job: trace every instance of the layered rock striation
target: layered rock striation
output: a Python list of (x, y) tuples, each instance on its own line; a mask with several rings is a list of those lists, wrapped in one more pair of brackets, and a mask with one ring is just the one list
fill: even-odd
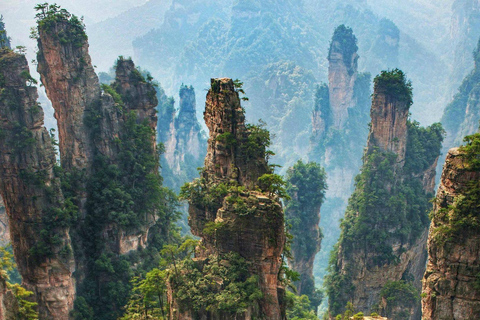
[[(480, 313), (480, 294), (479, 285), (480, 263), (480, 245), (479, 212), (478, 207), (480, 192), (479, 193), (480, 168), (469, 159), (468, 154), (475, 154), (473, 158), (478, 157), (478, 150), (461, 148), (452, 148), (447, 155), (432, 214), (432, 219), (428, 241), (428, 264), (423, 280), (422, 319), (428, 320), (435, 319), (476, 319)], [(473, 140), (478, 143), (479, 135), (477, 134), (466, 144), (471, 146)]]
[(75, 297), (75, 288), (72, 273), (75, 269), (69, 233), (69, 225), (73, 212), (65, 202), (60, 185), (60, 181), (56, 174), (56, 161), (54, 148), (50, 135), (43, 126), (43, 111), (37, 102), (38, 95), (29, 72), (25, 57), (3, 48), (0, 52), (0, 143), (0, 190), (9, 220), (10, 235), (16, 262), (22, 277), (23, 286), (28, 290), (33, 291), (38, 304), (39, 316), (45, 319), (67, 319)]
[(420, 282), (425, 266), (429, 200), (433, 193), (434, 178), (432, 171), (436, 164), (440, 152), (443, 130), (439, 124), (435, 124), (428, 128), (422, 128), (415, 122), (407, 121), (408, 110), (411, 104), (411, 86), (400, 69), (382, 73), (376, 77), (371, 113), (372, 123), (361, 173), (356, 178), (356, 188), (350, 200), (341, 227), (342, 231), (334, 257), (330, 264), (330, 273), (327, 279), (327, 290), (329, 298), (329, 309), (331, 316), (342, 313), (348, 302), (352, 303), (356, 311), (367, 314), (376, 311), (391, 319), (420, 319)]
[(244, 110), (240, 104), (239, 95), (231, 79), (212, 79), (210, 89), (207, 95), (204, 118), (210, 133), (205, 165), (200, 178), (183, 190), (189, 200), (189, 222), (193, 234), (201, 238), (200, 244), (196, 251), (194, 261), (200, 265), (204, 265), (214, 257), (236, 254), (244, 259), (250, 279), (256, 279), (255, 283), (261, 293), (261, 297), (249, 302), (247, 309), (234, 315), (225, 311), (194, 310), (191, 306), (183, 304), (176, 295), (181, 288), (172, 287), (171, 311), (175, 319), (188, 319), (206, 317), (213, 319), (231, 319), (233, 315), (237, 319), (285, 319), (284, 290), (281, 279), (282, 254), (285, 240), (283, 210), (277, 194), (278, 176), (274, 175), (268, 164), (269, 153), (265, 150), (270, 140), (268, 132), (261, 127), (245, 124)]

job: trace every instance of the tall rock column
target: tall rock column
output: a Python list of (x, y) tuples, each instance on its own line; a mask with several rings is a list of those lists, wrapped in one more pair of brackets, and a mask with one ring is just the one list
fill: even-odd
[[(281, 279), (282, 254), (285, 240), (283, 211), (278, 197), (273, 175), (267, 161), (269, 153), (265, 149), (269, 144), (269, 133), (261, 127), (245, 125), (244, 111), (240, 104), (239, 96), (232, 79), (211, 79), (211, 88), (207, 94), (204, 118), (210, 133), (205, 166), (200, 178), (183, 190), (189, 200), (189, 222), (193, 234), (201, 238), (201, 243), (195, 254), (197, 263), (202, 265), (216, 256), (220, 257), (231, 254), (237, 254), (244, 259), (249, 276), (253, 276), (262, 294), (256, 301), (250, 301), (247, 310), (235, 315), (236, 319), (247, 319), (260, 318), (279, 320), (285, 318), (284, 290)], [(233, 315), (221, 310), (211, 312), (207, 310), (193, 311), (190, 306), (184, 306), (177, 296), (177, 308), (174, 303), (171, 309), (173, 313), (184, 310), (175, 316), (181, 319), (190, 319), (195, 314), (199, 317), (207, 315), (213, 319), (230, 319)], [(175, 295), (181, 288), (173, 286), (173, 296), (175, 301)]]
[[(197, 119), (196, 112), (195, 89), (191, 86), (182, 85), (179, 92), (180, 102), (178, 114), (173, 113), (165, 110), (166, 114), (162, 114), (163, 126), (170, 123), (168, 134), (162, 141), (165, 146), (165, 152), (162, 158), (163, 166), (162, 164), (165, 183), (174, 189), (180, 189), (181, 184), (192, 180), (198, 176), (197, 168), (202, 166), (206, 150), (206, 138)], [(167, 110), (169, 106), (167, 101), (163, 107)]]
[(310, 141), (309, 161), (315, 161), (326, 169), (328, 188), (325, 202), (322, 208), (322, 219), (320, 223), (323, 227), (324, 237), (322, 241), (322, 247), (317, 257), (317, 263), (320, 267), (319, 278), (323, 279), (328, 266), (329, 256), (340, 233), (340, 220), (344, 213), (350, 195), (354, 187), (354, 177), (358, 173), (362, 163), (361, 159), (364, 152), (364, 148), (368, 133), (369, 114), (371, 102), (371, 79), (370, 74), (357, 72), (357, 61), (359, 57), (357, 50), (357, 40), (351, 28), (340, 25), (335, 29), (330, 47), (329, 62), (329, 83), (318, 86), (315, 96), (315, 103), (312, 120), (312, 133)]
[(38, 71), (41, 76), (41, 80), (54, 109), (58, 125), (59, 148), (62, 167), (69, 172), (73, 169), (84, 170), (88, 168), (93, 156), (93, 147), (89, 140), (90, 129), (84, 120), (87, 112), (100, 103), (101, 92), (97, 75), (95, 74), (88, 51), (88, 43), (83, 24), (74, 16), (55, 14), (56, 15), (40, 16), (38, 24)]
[(38, 307), (40, 319), (67, 319), (75, 297), (75, 289), (72, 274), (75, 268), (69, 234), (69, 224), (75, 213), (75, 209), (65, 205), (59, 179), (55, 175), (56, 158), (50, 135), (43, 125), (43, 111), (36, 101), (38, 96), (28, 69), (26, 57), (3, 48), (0, 52), (0, 192), (4, 200), (9, 222), (11, 238), (14, 254), (25, 288), (34, 292)]
[(341, 227), (342, 231), (336, 249), (335, 257), (330, 264), (330, 273), (326, 279), (330, 314), (334, 316), (344, 311), (348, 301), (352, 303), (356, 312), (362, 311), (366, 314), (375, 311), (391, 319), (420, 319), (420, 281), (424, 271), (426, 259), (426, 241), (428, 220), (429, 200), (433, 194), (434, 175), (432, 176), (439, 154), (443, 137), (443, 128), (437, 123), (428, 128), (422, 128), (415, 122), (407, 121), (408, 110), (412, 102), (411, 85), (401, 70), (388, 71), (384, 71), (376, 77), (371, 111), (372, 123), (361, 173), (356, 178), (356, 188), (350, 199)]
[(480, 225), (479, 221), (480, 187), (480, 168), (478, 161), (480, 133), (468, 137), (467, 147), (454, 148), (449, 151), (447, 155), (434, 207), (428, 240), (428, 264), (423, 280), (422, 319), (428, 320), (447, 319), (461, 319), (470, 320), (477, 319), (480, 313), (480, 290), (479, 286), (480, 264)]
[(357, 62), (359, 57), (357, 53), (358, 48), (356, 43), (356, 39), (351, 30), (344, 25), (340, 25), (335, 31), (331, 43), (328, 57), (329, 65), (328, 75), (329, 85), (330, 106), (333, 114), (333, 126), (338, 129), (342, 129), (348, 116), (348, 109), (355, 105), (354, 98), (354, 87), (357, 76)]

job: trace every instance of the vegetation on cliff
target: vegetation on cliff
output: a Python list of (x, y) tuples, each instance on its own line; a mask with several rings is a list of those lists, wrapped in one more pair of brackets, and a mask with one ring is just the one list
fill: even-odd
[[(354, 288), (352, 276), (355, 258), (359, 254), (369, 258), (364, 262), (367, 270), (400, 263), (400, 254), (409, 249), (426, 229), (429, 222), (427, 214), (430, 207), (429, 201), (433, 194), (426, 192), (422, 179), (424, 172), (434, 164), (439, 155), (444, 132), (440, 124), (435, 124), (427, 128), (421, 128), (418, 123), (407, 121), (407, 142), (405, 159), (398, 159), (399, 155), (374, 146), (365, 155), (361, 172), (355, 179), (355, 190), (349, 201), (345, 216), (341, 223), (342, 232), (338, 243), (332, 253), (326, 284), (331, 313), (336, 314), (341, 312), (349, 300)], [(411, 85), (400, 70), (385, 71), (375, 79), (375, 94), (383, 93), (392, 101), (399, 101), (408, 106), (411, 102)], [(407, 274), (403, 280), (411, 280)], [(340, 271), (340, 260), (344, 269)], [(372, 117), (376, 114), (372, 110)], [(394, 249), (394, 245), (401, 246)]]
[(357, 39), (353, 33), (353, 31), (350, 27), (346, 27), (343, 23), (335, 29), (331, 42), (328, 59), (332, 58), (332, 51), (340, 52), (342, 55), (344, 64), (345, 64), (350, 75), (355, 71), (352, 64), (354, 62), (352, 56), (357, 52), (358, 48), (357, 43)]
[(312, 308), (315, 312), (321, 301), (323, 296), (320, 290), (316, 289), (314, 279), (312, 274), (314, 257), (319, 252), (322, 237), (323, 237), (318, 225), (320, 218), (320, 208), (324, 200), (326, 187), (326, 175), (324, 169), (314, 162), (304, 163), (300, 160), (287, 171), (286, 178), (287, 187), (286, 189), (289, 199), (285, 200), (285, 216), (287, 227), (293, 238), (291, 245), (291, 259), (289, 259), (289, 263), (293, 271), (300, 273), (300, 280), (296, 284), (299, 295), (304, 295), (308, 296)]

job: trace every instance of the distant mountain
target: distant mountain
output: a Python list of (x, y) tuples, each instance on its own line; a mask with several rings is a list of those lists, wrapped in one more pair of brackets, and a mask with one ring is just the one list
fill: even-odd
[(172, 0), (151, 0), (140, 6), (131, 8), (117, 16), (89, 26), (87, 24), (87, 30), (89, 34), (90, 48), (93, 61), (101, 70), (108, 70), (119, 55), (132, 56), (133, 52), (132, 39), (143, 35), (152, 29), (162, 24), (164, 15), (171, 4)]

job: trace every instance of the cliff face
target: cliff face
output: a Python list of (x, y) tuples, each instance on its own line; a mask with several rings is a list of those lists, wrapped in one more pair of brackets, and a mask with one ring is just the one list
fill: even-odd
[(367, 148), (371, 154), (374, 148), (378, 148), (383, 151), (391, 152), (397, 155), (396, 161), (401, 168), (405, 160), (407, 137), (407, 121), (409, 110), (409, 102), (404, 100), (400, 100), (396, 97), (389, 94), (379, 88), (375, 91), (371, 111), (371, 127), (368, 139)]
[(178, 114), (172, 109), (168, 112), (169, 106), (167, 101), (164, 107), (165, 109), (160, 120), (163, 126), (169, 125), (168, 131), (166, 135), (159, 132), (159, 138), (162, 134), (160, 141), (164, 143), (165, 147), (165, 152), (162, 158), (163, 175), (166, 184), (175, 189), (179, 189), (182, 184), (193, 179), (198, 176), (197, 168), (202, 166), (206, 148), (206, 140), (199, 124), (197, 120), (196, 111), (195, 92), (193, 86), (182, 86), (179, 93), (180, 97), (180, 104)]
[(478, 276), (480, 272), (480, 234), (478, 226), (478, 212), (480, 171), (469, 164), (462, 149), (454, 148), (449, 151), (445, 163), (434, 207), (428, 240), (428, 264), (423, 280), (422, 319), (476, 319), (480, 313), (480, 291), (478, 287)]
[[(155, 90), (150, 78), (144, 79), (131, 60), (121, 58), (117, 61), (115, 82), (100, 87), (89, 56), (84, 26), (79, 19), (57, 6), (38, 5), (38, 72), (54, 107), (59, 129), (59, 146), (61, 166), (55, 166), (56, 160), (52, 139), (43, 126), (43, 112), (36, 101), (38, 97), (24, 57), (17, 55), (6, 49), (2, 50), (1, 65), (1, 117), (0, 154), (2, 158), (1, 190), (9, 220), (11, 238), (16, 261), (26, 289), (34, 291), (41, 319), (66, 319), (79, 316), (87, 311), (94, 314), (97, 319), (118, 319), (128, 299), (133, 266), (138, 270), (147, 259), (156, 259), (150, 255), (141, 261), (137, 258), (126, 259), (125, 254), (146, 248), (149, 241), (149, 231), (153, 226), (162, 232), (154, 235), (157, 246), (169, 236), (171, 218), (165, 203), (168, 196), (162, 188), (155, 135), (157, 120), (155, 109), (157, 102)], [(116, 283), (116, 290), (108, 290), (110, 283)], [(71, 314), (76, 296), (75, 309)]]
[[(194, 181), (190, 186), (192, 192), (189, 198), (189, 222), (193, 234), (201, 238), (201, 243), (195, 254), (196, 260), (199, 264), (213, 257), (232, 253), (239, 254), (247, 262), (249, 275), (257, 277), (257, 284), (262, 293), (262, 298), (248, 307), (247, 311), (235, 315), (236, 319), (284, 319), (284, 290), (279, 279), (280, 268), (282, 264), (281, 256), (285, 239), (282, 207), (272, 185), (269, 181), (271, 171), (267, 162), (268, 154), (264, 148), (269, 144), (268, 131), (259, 127), (253, 127), (244, 123), (244, 111), (240, 104), (239, 96), (231, 79), (212, 79), (212, 85), (207, 95), (204, 118), (210, 133), (204, 169), (199, 180)], [(189, 319), (195, 315), (190, 306), (180, 306), (179, 309), (172, 307), (172, 312), (185, 311), (177, 316), (181, 319)], [(212, 319), (230, 319), (232, 315), (221, 311), (210, 312), (203, 310), (197, 317), (208, 314)], [(206, 202), (193, 195), (205, 197)]]
[(442, 119), (442, 124), (444, 124), (447, 134), (445, 144), (445, 153), (447, 153), (448, 149), (457, 145), (461, 144), (464, 136), (475, 133), (478, 128), (480, 105), (480, 91), (479, 87), (480, 79), (480, 40), (473, 54), (474, 66), (469, 75), (464, 78), (453, 99), (445, 109)]
[(3, 49), (0, 53), (0, 93), (0, 113), (1, 117), (0, 154), (1, 159), (0, 182), (1, 192), (9, 219), (10, 234), (16, 262), (23, 279), (23, 284), (26, 289), (34, 292), (41, 318), (50, 319), (67, 319), (69, 312), (73, 307), (75, 288), (72, 273), (75, 269), (68, 227), (72, 212), (65, 206), (59, 179), (55, 176), (54, 167), (56, 162), (54, 150), (49, 133), (43, 126), (43, 111), (36, 101), (38, 97), (36, 88), (31, 86), (31, 79), (25, 57)]
[[(375, 311), (391, 319), (420, 319), (419, 289), (426, 259), (427, 215), (434, 177), (432, 170), (438, 158), (442, 139), (442, 128), (437, 123), (428, 129), (420, 128), (417, 123), (407, 121), (408, 110), (411, 103), (411, 89), (402, 72), (398, 70), (383, 73), (375, 78), (375, 88), (373, 97), (371, 114), (372, 122), (363, 166), (356, 180), (356, 188), (349, 202), (345, 215), (335, 261), (330, 265), (331, 271), (327, 279), (329, 299), (329, 309), (332, 316), (342, 312), (348, 301), (352, 302), (357, 312), (369, 313)], [(433, 147), (429, 152), (423, 148), (429, 145)]]

